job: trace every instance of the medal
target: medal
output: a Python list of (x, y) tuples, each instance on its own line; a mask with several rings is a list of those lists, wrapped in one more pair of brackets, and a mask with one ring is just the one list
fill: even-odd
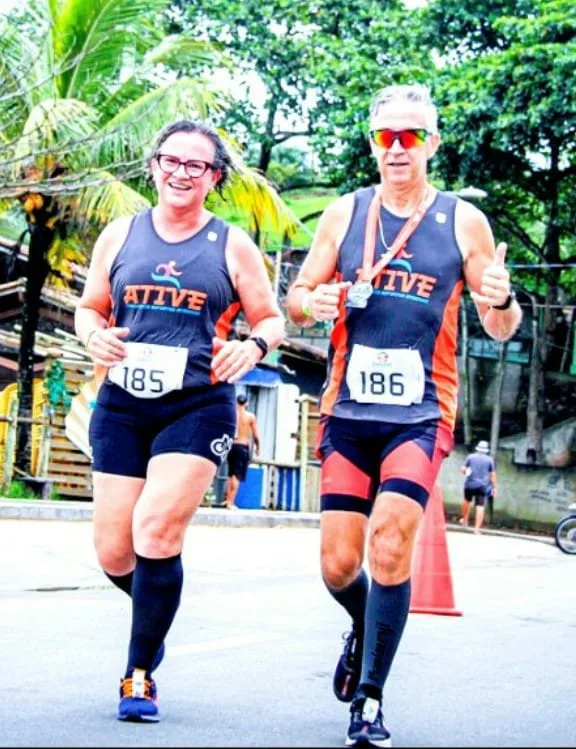
[(373, 288), (370, 281), (357, 281), (349, 288), (346, 301), (345, 306), (349, 308), (355, 308), (362, 309), (366, 308), (369, 299), (373, 292)]

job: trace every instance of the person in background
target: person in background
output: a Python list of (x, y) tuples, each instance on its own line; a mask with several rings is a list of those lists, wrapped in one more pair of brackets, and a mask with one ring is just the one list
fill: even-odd
[[(406, 624), (410, 601), (410, 574), (416, 534), (442, 462), (452, 449), (458, 390), (457, 346), (459, 302), (466, 283), (475, 303), (484, 331), (499, 342), (510, 339), (522, 319), (505, 264), (506, 244), (496, 246), (488, 219), (478, 208), (450, 193), (437, 190), (428, 178), (428, 163), (440, 147), (436, 108), (425, 85), (391, 85), (378, 92), (370, 111), (369, 134), (371, 151), (379, 171), (380, 183), (337, 198), (322, 212), (311, 248), (286, 298), (286, 311), (294, 324), (304, 326), (332, 320), (326, 379), (320, 399), (321, 424), (317, 445), (321, 464), (321, 572), (328, 591), (353, 621), (334, 674), (333, 689), (338, 700), (351, 703), (346, 746), (390, 746), (391, 735), (382, 715), (383, 690)], [(362, 566), (367, 551), (370, 579)]]
[[(282, 342), (285, 327), (260, 251), (244, 231), (217, 218), (204, 205), (210, 190), (223, 188), (233, 165), (221, 137), (204, 123), (184, 120), (169, 124), (159, 135), (148, 162), (157, 197), (156, 206), (135, 216), (120, 218), (105, 227), (95, 244), (85, 286), (75, 314), (75, 330), (89, 353), (105, 374), (90, 421), (89, 436), (93, 457), (94, 542), (99, 562), (109, 579), (132, 598), (131, 628), (126, 667), (120, 682), (118, 717), (121, 721), (156, 722), (160, 719), (153, 673), (163, 658), (165, 640), (178, 610), (183, 583), (182, 550), (188, 525), (233, 441), (236, 425), (235, 382), (254, 367), (267, 351)], [(242, 311), (250, 336), (241, 342), (235, 334), (234, 321)]]
[(237, 397), (237, 425), (235, 438), (228, 456), (228, 470), (229, 474), (226, 488), (225, 503), (227, 509), (237, 509), (235, 501), (240, 484), (246, 477), (251, 455), (251, 447), (253, 442), (255, 455), (259, 456), (260, 438), (256, 417), (252, 412), (248, 411), (246, 406), (247, 396), (240, 393)]
[(459, 522), (464, 527), (468, 527), (472, 505), (474, 501), (475, 514), (474, 519), (474, 533), (480, 533), (485, 517), (485, 508), (491, 497), (495, 497), (497, 493), (496, 473), (493, 460), (489, 453), (489, 443), (482, 439), (477, 445), (474, 453), (469, 454), (461, 470), (465, 476), (464, 487), (464, 498), (462, 504), (462, 516)]

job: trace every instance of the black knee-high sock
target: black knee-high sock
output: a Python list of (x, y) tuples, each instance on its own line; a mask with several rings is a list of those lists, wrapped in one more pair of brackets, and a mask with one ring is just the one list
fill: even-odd
[(363, 661), (359, 692), (363, 696), (381, 699), (383, 687), (387, 678), (399, 643), (403, 633), (409, 611), (410, 597), (410, 580), (396, 585), (384, 586), (372, 580), (366, 608), (366, 625), (363, 654)]
[(364, 570), (362, 568), (356, 579), (348, 586), (341, 590), (334, 590), (327, 585), (325, 585), (332, 596), (349, 614), (353, 621), (355, 629), (359, 637), (362, 638), (364, 633), (364, 624), (366, 605), (369, 587), (368, 578)]
[(133, 668), (140, 668), (149, 672), (155, 655), (169, 630), (179, 606), (183, 581), (183, 569), (180, 555), (163, 559), (153, 559), (137, 556), (132, 587), (132, 625), (126, 676), (130, 675)]
[(105, 575), (109, 578), (112, 583), (121, 590), (125, 592), (129, 596), (131, 596), (133, 576), (133, 571), (127, 574), (123, 575), (113, 575), (109, 573), (104, 570)]

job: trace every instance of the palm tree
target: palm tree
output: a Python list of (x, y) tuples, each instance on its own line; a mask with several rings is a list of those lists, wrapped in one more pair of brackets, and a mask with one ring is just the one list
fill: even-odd
[[(184, 35), (166, 36), (162, 30), (163, 14), (171, 0), (34, 0), (0, 20), (0, 212), (13, 219), (16, 212), (22, 225), (21, 241), (28, 234), (28, 259), (18, 370), (19, 424), (16, 467), (28, 473), (35, 331), (38, 325), (40, 294), (50, 274), (65, 274), (68, 261), (77, 259), (82, 243), (88, 244), (102, 225), (119, 216), (134, 213), (150, 204), (151, 189), (145, 177), (144, 156), (155, 135), (169, 121), (184, 118), (216, 120), (227, 104), (226, 97), (209, 83), (203, 74), (220, 61), (206, 44)], [(295, 233), (299, 222), (261, 175), (247, 169), (237, 155), (237, 175), (223, 197), (248, 219), (252, 228), (266, 224), (279, 232)], [(212, 207), (217, 213), (223, 204), (216, 195)]]

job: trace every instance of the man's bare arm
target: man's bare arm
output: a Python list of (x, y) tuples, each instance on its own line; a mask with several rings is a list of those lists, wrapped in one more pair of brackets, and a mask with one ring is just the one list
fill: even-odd
[(260, 451), (260, 436), (256, 418), (253, 414), (251, 423), (252, 431), (252, 437), (254, 442), (256, 455), (258, 455)]
[(504, 304), (510, 293), (510, 277), (505, 265), (506, 247), (505, 243), (501, 243), (496, 247), (489, 223), (485, 215), (474, 206), (464, 201), (459, 201), (456, 212), (456, 235), (464, 257), (464, 273), (482, 325), (487, 334), (496, 340), (503, 341), (510, 339), (519, 327), (522, 317), (522, 311), (515, 299), (507, 310), (499, 310), (494, 307)]
[(351, 283), (328, 283), (333, 280), (336, 271), (339, 247), (349, 224), (353, 206), (353, 195), (346, 195), (331, 203), (324, 211), (319, 221), (311, 247), (301, 267), (296, 279), (289, 289), (286, 299), (286, 311), (291, 321), (300, 326), (309, 326), (320, 320), (335, 319), (342, 289), (349, 287)]

